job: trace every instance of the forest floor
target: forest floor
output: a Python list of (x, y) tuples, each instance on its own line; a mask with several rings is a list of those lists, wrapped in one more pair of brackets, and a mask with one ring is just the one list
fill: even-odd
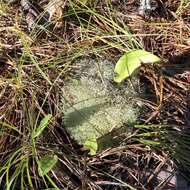
[[(190, 151), (190, 37), (190, 2), (186, 0), (156, 0), (148, 7), (142, 7), (139, 1), (130, 0), (78, 1), (63, 1), (62, 9), (56, 8), (54, 14), (50, 19), (42, 7), (47, 5), (47, 1), (32, 1), (29, 5), (27, 0), (21, 6), (20, 1), (12, 3), (7, 3), (0, 0), (0, 188), (9, 190), (16, 189), (22, 190), (31, 189), (85, 189), (104, 190), (135, 189), (149, 190), (156, 189), (177, 189), (176, 176), (179, 174), (188, 180), (190, 176), (190, 163), (189, 159)], [(63, 114), (61, 108), (62, 91), (66, 79), (70, 76), (75, 74), (75, 61), (82, 58), (105, 59), (115, 62), (126, 52), (135, 49), (144, 49), (160, 57), (162, 61), (159, 66), (143, 65), (140, 69), (140, 83), (144, 88), (146, 96), (140, 98), (143, 103), (145, 110), (138, 118), (138, 127), (134, 127), (132, 135), (125, 137), (121, 145), (97, 152), (96, 156), (89, 156), (86, 151), (71, 138), (63, 126)], [(48, 172), (40, 176), (39, 161), (44, 155), (55, 155), (58, 159), (56, 166), (48, 169), (48, 163), (44, 164)], [(48, 114), (52, 115), (51, 121), (45, 121), (48, 125), (38, 139), (34, 137), (34, 132), (43, 118), (47, 119)]]

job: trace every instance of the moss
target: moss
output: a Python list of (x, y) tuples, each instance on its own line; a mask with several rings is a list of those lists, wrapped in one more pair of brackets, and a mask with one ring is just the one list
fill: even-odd
[(124, 124), (135, 123), (139, 113), (139, 108), (131, 98), (137, 95), (137, 93), (133, 87), (137, 86), (138, 80), (136, 77), (133, 85), (130, 83), (119, 85), (113, 83), (113, 79), (114, 71), (113, 73), (114, 66), (112, 62), (98, 60), (100, 61), (91, 60), (89, 61), (85, 59), (77, 63), (80, 68), (74, 78), (65, 83), (63, 101), (64, 124), (67, 130), (71, 135), (78, 143), (83, 144), (88, 139), (92, 139), (94, 138), (99, 139), (109, 133), (113, 130), (121, 128)]

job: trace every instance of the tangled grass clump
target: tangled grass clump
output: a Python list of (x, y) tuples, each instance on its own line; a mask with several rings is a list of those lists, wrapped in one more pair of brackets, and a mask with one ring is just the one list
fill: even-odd
[[(0, 114), (0, 189), (88, 189), (92, 190), (107, 189), (173, 189), (176, 184), (171, 184), (168, 178), (158, 179), (159, 173), (163, 173), (163, 169), (170, 168), (171, 177), (178, 172), (190, 179), (189, 146), (189, 124), (190, 97), (189, 68), (190, 46), (189, 35), (190, 31), (189, 0), (159, 1), (154, 11), (148, 13), (142, 17), (138, 15), (139, 1), (101, 1), (85, 2), (80, 0), (66, 1), (62, 17), (54, 19), (46, 25), (38, 22), (44, 13), (37, 14), (35, 25), (31, 31), (19, 1), (14, 4), (5, 3), (5, 0), (0, 0)], [(121, 85), (113, 84), (113, 62), (117, 61), (124, 52), (139, 48), (153, 53), (163, 59), (163, 64), (160, 68), (143, 65), (140, 70), (140, 79), (143, 89), (143, 113), (133, 98), (138, 94), (129, 81)], [(78, 141), (71, 131), (84, 143), (85, 138), (97, 138), (98, 143), (104, 143), (109, 147), (116, 140), (123, 143), (99, 152), (93, 157), (87, 156), (83, 148), (70, 138), (68, 132)], [(36, 130), (49, 114), (53, 116), (43, 132), (38, 138), (33, 138)], [(43, 7), (48, 2), (37, 0), (31, 2)], [(108, 57), (112, 61), (91, 60), (95, 57)], [(92, 59), (77, 61), (78, 58), (85, 55)], [(135, 122), (138, 116), (139, 123), (132, 128), (129, 124)], [(75, 73), (71, 80), (67, 80), (71, 72)], [(137, 79), (132, 81), (134, 87), (138, 86)], [(101, 132), (99, 126), (109, 126)], [(55, 167), (49, 167), (54, 162), (58, 162)], [(42, 174), (39, 168), (49, 172)], [(85, 131), (90, 131), (92, 135), (88, 136)], [(85, 126), (80, 136), (81, 126)], [(43, 168), (41, 163), (47, 163)], [(98, 150), (102, 150), (101, 145)]]

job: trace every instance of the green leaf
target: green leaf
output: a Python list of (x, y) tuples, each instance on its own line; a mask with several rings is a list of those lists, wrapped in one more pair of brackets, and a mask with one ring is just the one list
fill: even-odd
[(52, 116), (53, 115), (49, 114), (47, 115), (41, 120), (40, 124), (37, 128), (35, 131), (34, 129), (33, 138), (39, 137), (43, 131), (48, 125), (50, 120), (52, 117)]
[(117, 75), (118, 76), (114, 77), (114, 81), (119, 83), (123, 81), (126, 78), (132, 75), (136, 69), (137, 70), (141, 65), (141, 63), (147, 64), (152, 63), (156, 63), (160, 61), (160, 58), (156, 56), (151, 53), (144, 50), (135, 50), (128, 52), (123, 55), (118, 61), (116, 64), (114, 71)]
[(46, 174), (51, 170), (52, 170), (52, 169), (56, 164), (58, 160), (58, 159), (57, 155), (47, 155), (43, 157), (42, 158), (42, 159), (38, 161), (38, 171), (40, 176), (44, 176)]
[(96, 139), (94, 137), (93, 139), (89, 139), (85, 141), (84, 146), (86, 148), (90, 150), (89, 154), (93, 156), (94, 154), (95, 156), (98, 149), (98, 144)]

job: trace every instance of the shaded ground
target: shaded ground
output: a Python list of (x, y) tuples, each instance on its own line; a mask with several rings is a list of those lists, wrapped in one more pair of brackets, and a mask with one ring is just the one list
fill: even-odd
[[(23, 12), (19, 3), (8, 5), (2, 3), (1, 7), (3, 11), (0, 16), (0, 106), (0, 188), (5, 189), (8, 185), (12, 189), (42, 189), (54, 187), (73, 189), (155, 189), (170, 189), (175, 188), (173, 184), (169, 184), (165, 178), (163, 182), (156, 177), (163, 169), (171, 168), (173, 175), (179, 169), (184, 176), (188, 179), (190, 169), (189, 154), (190, 98), (189, 94), (190, 84), (190, 41), (189, 37), (190, 31), (190, 8), (188, 2), (183, 5), (181, 1), (155, 1), (154, 10), (149, 10), (142, 15), (138, 14), (140, 3), (136, 1), (127, 1), (118, 0), (114, 1), (93, 2), (86, 6), (68, 1), (64, 8), (63, 16), (59, 18), (55, 17), (45, 28), (37, 27), (29, 31), (26, 18), (28, 11)], [(121, 146), (108, 149), (99, 153), (93, 157), (89, 157), (85, 151), (71, 139), (62, 126), (62, 112), (59, 107), (65, 80), (76, 72), (73, 61), (83, 56), (98, 59), (98, 57), (112, 60), (116, 62), (123, 52), (134, 48), (143, 48), (161, 57), (163, 61), (162, 65), (157, 67), (143, 66), (140, 74), (142, 84), (146, 92), (146, 96), (141, 98), (146, 109), (139, 119), (139, 124), (148, 124), (148, 127), (134, 128), (134, 133), (132, 137), (124, 134), (124, 141)], [(43, 178), (38, 175), (36, 159), (54, 152), (59, 158), (59, 163), (48, 176)], [(36, 142), (36, 146), (32, 147), (31, 136), (33, 129), (47, 113), (53, 114), (53, 119), (45, 132)], [(15, 128), (21, 130), (20, 134)]]

